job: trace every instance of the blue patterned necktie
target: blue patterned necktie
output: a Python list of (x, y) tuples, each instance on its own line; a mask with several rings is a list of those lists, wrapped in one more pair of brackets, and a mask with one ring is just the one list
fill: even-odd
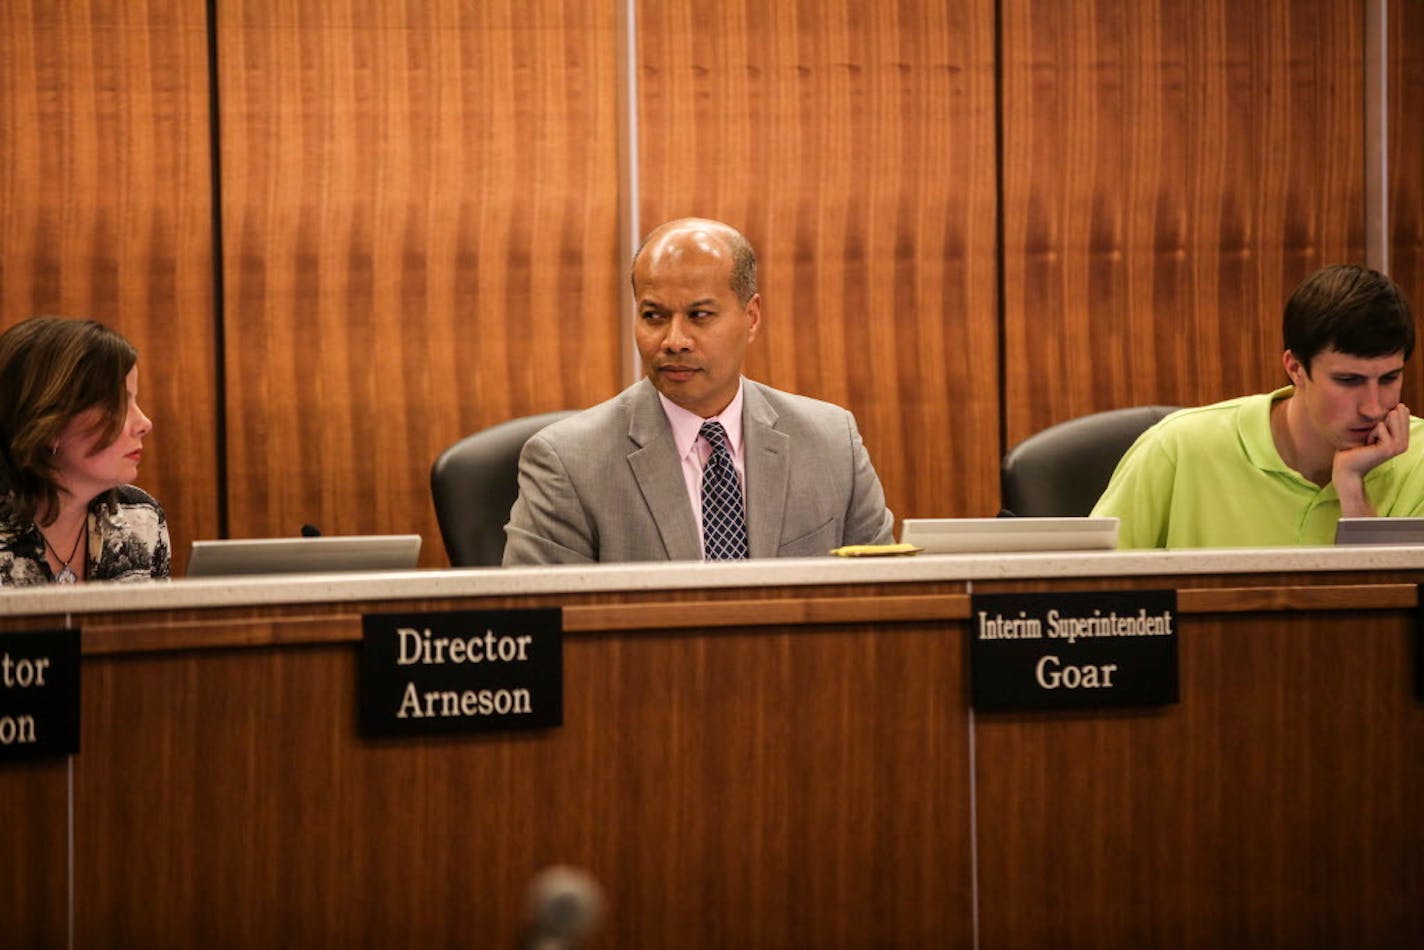
[(712, 448), (712, 454), (703, 468), (702, 489), (702, 508), (704, 560), (746, 559), (748, 555), (747, 531), (742, 496), (738, 478), (727, 444), (724, 428), (719, 422), (712, 421), (702, 424), (700, 434)]

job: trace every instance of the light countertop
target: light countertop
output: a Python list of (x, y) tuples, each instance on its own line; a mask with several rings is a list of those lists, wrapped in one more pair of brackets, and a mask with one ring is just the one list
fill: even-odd
[(980, 555), (920, 555), (912, 557), (783, 559), (714, 563), (687, 562), (461, 570), (417, 570), (397, 572), (293, 575), (142, 583), (11, 588), (0, 590), (0, 616), (389, 600), (730, 588), (744, 587), (959, 582), (1001, 579), (1119, 577), (1177, 575), (1424, 570), (1424, 547), (1379, 547), (1070, 552)]

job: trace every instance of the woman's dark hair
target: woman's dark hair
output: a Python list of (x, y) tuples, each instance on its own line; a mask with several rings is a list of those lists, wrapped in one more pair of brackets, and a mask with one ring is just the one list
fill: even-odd
[(53, 457), (54, 445), (73, 418), (89, 410), (99, 409), (99, 420), (94, 430), (100, 437), (99, 448), (110, 446), (119, 436), (127, 418), (128, 400), (126, 377), (137, 362), (137, 351), (124, 337), (96, 321), (34, 316), (0, 334), (0, 514), (13, 523), (24, 524), (42, 516), (46, 525), (58, 515), (60, 489)]
[(1283, 320), (1284, 344), (1309, 372), (1312, 357), (1329, 348), (1353, 357), (1374, 358), (1400, 353), (1408, 360), (1415, 345), (1415, 328), (1409, 304), (1400, 289), (1384, 274), (1358, 265), (1335, 265), (1316, 272), (1296, 288), (1286, 305)]

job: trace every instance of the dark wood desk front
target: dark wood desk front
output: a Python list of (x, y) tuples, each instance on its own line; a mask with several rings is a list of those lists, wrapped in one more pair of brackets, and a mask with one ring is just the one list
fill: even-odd
[[(596, 947), (1016, 947), (1397, 946), (1424, 934), (1424, 709), (1413, 694), (1415, 587), (1421, 570), (955, 580), (582, 592), (167, 608), (0, 616), (0, 629), (77, 624), (84, 630), (82, 752), (71, 760), (0, 766), (0, 925), (16, 945), (65, 946), (72, 921), (75, 946), (516, 946), (531, 875), (554, 862), (587, 867), (607, 888), (610, 910)], [(564, 726), (546, 732), (412, 741), (368, 741), (356, 735), (356, 663), (362, 611), (553, 605), (566, 608)], [(967, 592), (1128, 587), (1180, 589), (1181, 703), (1161, 709), (975, 717), (966, 699)]]

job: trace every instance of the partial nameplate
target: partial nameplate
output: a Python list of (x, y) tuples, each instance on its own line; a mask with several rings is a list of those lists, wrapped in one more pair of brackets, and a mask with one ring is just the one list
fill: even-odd
[(1118, 706), (1164, 705), (1178, 701), (1179, 690), (1176, 594), (1175, 590), (1136, 590), (1128, 591), (973, 595), (969, 628), (972, 705), (978, 711), (995, 712)]
[(364, 639), (360, 667), (359, 711), (362, 734), (372, 737), (399, 737), (547, 728), (562, 725), (562, 660), (561, 611), (555, 608), (415, 613), (366, 614), (363, 618)]
[(79, 753), (81, 631), (77, 628), (0, 634), (0, 761), (46, 756), (63, 756)]

